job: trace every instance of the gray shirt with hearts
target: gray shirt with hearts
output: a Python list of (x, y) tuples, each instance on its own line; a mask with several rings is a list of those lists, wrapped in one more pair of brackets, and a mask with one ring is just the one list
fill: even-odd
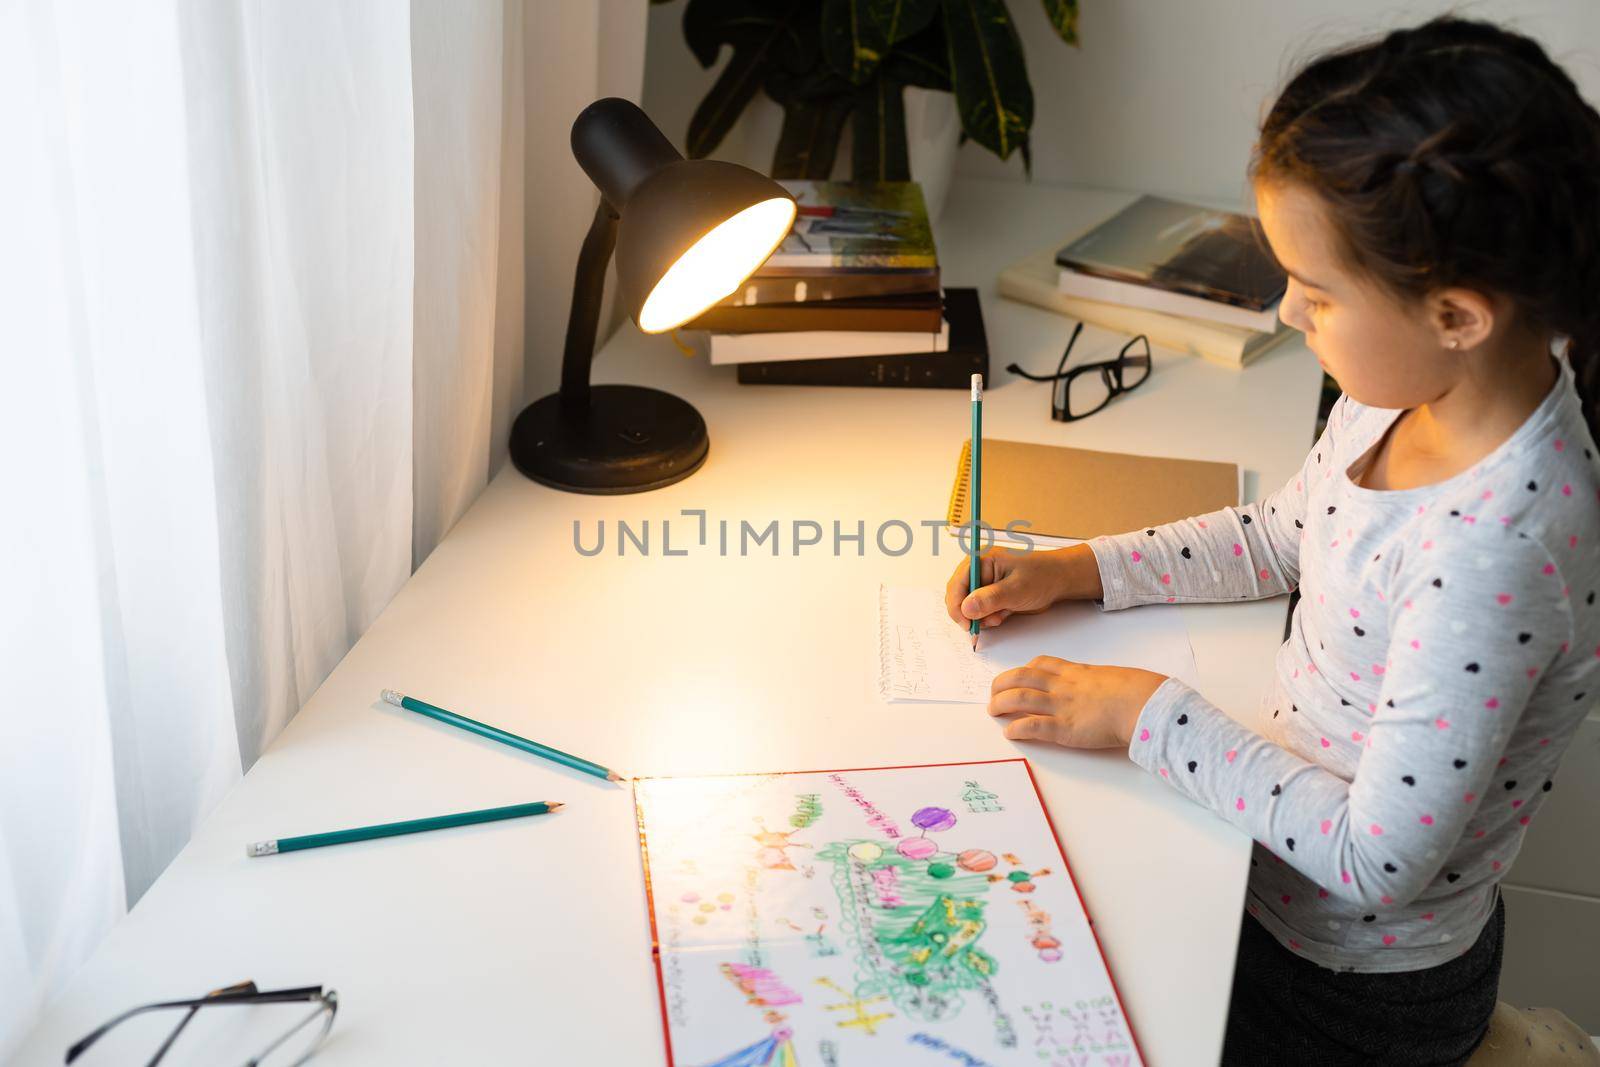
[(1493, 909), (1498, 889), (1554, 782), (1559, 759), (1600, 689), (1600, 467), (1565, 358), (1554, 387), (1514, 434), (1472, 467), (1435, 485), (1376, 491), (1356, 483), (1398, 410), (1368, 407), (1341, 395), (1298, 475), (1261, 501), (1089, 542), (1099, 565), (1106, 611), (1144, 605), (1262, 598), (1301, 590), (1257, 730), (1241, 725), (1176, 678), (1163, 682), (1142, 710), (1129, 750), (1132, 760), (1255, 838), (1246, 908), (1290, 950), (1328, 968), (1369, 972), (1409, 971), (1441, 964), (1470, 948)]

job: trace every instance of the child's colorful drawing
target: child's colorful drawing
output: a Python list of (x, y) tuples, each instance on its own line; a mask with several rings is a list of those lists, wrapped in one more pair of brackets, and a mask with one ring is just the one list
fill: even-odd
[(835, 1064), (926, 1064), (941, 1057), (973, 1064), (1137, 1065), (1138, 1050), (1023, 759), (976, 764), (640, 781), (635, 792), (668, 1029), (669, 1061), (682, 1067), (805, 1067)]

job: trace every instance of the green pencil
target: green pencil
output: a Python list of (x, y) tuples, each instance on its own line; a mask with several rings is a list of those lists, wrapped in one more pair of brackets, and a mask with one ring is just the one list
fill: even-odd
[(382, 699), (386, 702), (527, 752), (594, 776), (612, 781), (624, 781), (623, 776), (603, 766), (581, 758), (396, 692), (388, 689), (382, 691)]
[(260, 841), (247, 846), (247, 855), (253, 857), (419, 832), (555, 812), (564, 807), (561, 802), (539, 802), (529, 803), (323, 833)]
[[(981, 487), (982, 397), (982, 375), (974, 373), (971, 377), (971, 395), (970, 492), (972, 527), (970, 550), (969, 593), (980, 587), (981, 569), (979, 546)], [(969, 626), (973, 650), (977, 645), (981, 622), (977, 619), (971, 619)]]

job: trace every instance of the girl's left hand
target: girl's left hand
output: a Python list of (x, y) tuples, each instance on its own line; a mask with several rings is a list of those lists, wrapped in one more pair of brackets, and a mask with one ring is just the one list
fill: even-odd
[(1140, 669), (1077, 663), (1050, 656), (1037, 656), (1025, 666), (1005, 670), (993, 680), (988, 710), (991, 716), (1017, 716), (1004, 725), (1004, 736), (1013, 740), (1040, 740), (1077, 748), (1127, 747), (1144, 704), (1168, 676)]

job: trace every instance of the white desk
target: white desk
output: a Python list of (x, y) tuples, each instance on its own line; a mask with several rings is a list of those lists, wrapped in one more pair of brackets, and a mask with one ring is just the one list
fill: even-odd
[[(732, 367), (712, 368), (626, 326), (596, 359), (595, 380), (656, 384), (693, 400), (710, 424), (710, 460), (689, 480), (653, 494), (615, 498), (567, 496), (528, 482), (507, 466), (43, 1017), (18, 1062), (57, 1063), (68, 1044), (125, 1007), (252, 978), (263, 986), (323, 983), (341, 992), (340, 1014), (320, 1063), (664, 1063), (664, 1052), (629, 793), (375, 702), (390, 686), (638, 775), (918, 763), (1028, 755), (1033, 764), (1146, 1055), (1153, 1065), (1215, 1063), (1220, 1048), (1250, 842), (1114, 752), (1086, 754), (1007, 742), (981, 708), (877, 704), (868, 691), (876, 583), (942, 582), (958, 560), (947, 536), (920, 529), (914, 551), (897, 559), (879, 553), (870, 538), (880, 521), (940, 518), (967, 420), (964, 392), (737, 386)], [(1071, 326), (1067, 319), (996, 298), (992, 281), (1002, 265), (1128, 201), (1126, 193), (967, 182), (958, 186), (938, 231), (947, 284), (980, 286), (992, 357), (985, 423), (989, 436), (1240, 462), (1250, 498), (1290, 477), (1310, 444), (1320, 370), (1302, 346), (1287, 343), (1241, 373), (1158, 349), (1151, 381), (1084, 423), (1051, 423), (1045, 388), (1004, 374), (1005, 363), (1052, 369)], [(1284, 599), (1256, 603), (1134, 610), (1181, 610), (1191, 630), (1204, 693), (1246, 722), (1257, 712), (1284, 624)], [(247, 841), (536, 799), (566, 800), (563, 814), (255, 860), (244, 856)], [(830, 543), (789, 556), (791, 519), (865, 521), (867, 554), (833, 557)], [(782, 523), (785, 556), (717, 556), (717, 520)], [(615, 556), (615, 520), (651, 521), (651, 556)], [(572, 547), (575, 518), (588, 544), (605, 518), (608, 552), (586, 559)], [(701, 549), (681, 508), (706, 508), (713, 535)], [(676, 558), (661, 555), (660, 521), (673, 522)], [(198, 1034), (173, 1052), (216, 1057)], [(1079, 340), (1115, 348), (1115, 336), (1088, 328)]]

